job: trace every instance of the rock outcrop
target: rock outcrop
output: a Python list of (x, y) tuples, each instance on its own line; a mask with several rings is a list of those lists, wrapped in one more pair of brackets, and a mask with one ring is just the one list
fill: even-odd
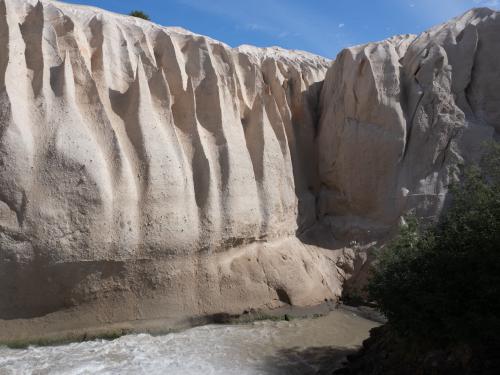
[[(487, 9), (476, 10), (419, 36), (403, 36), (344, 50), (334, 62), (304, 52), (244, 46), (235, 49), (211, 39), (177, 28), (165, 28), (143, 20), (48, 0), (0, 0), (0, 341), (54, 335), (127, 322), (156, 321), (168, 326), (183, 319), (221, 313), (237, 314), (254, 309), (273, 309), (284, 305), (307, 306), (338, 299), (346, 277), (361, 281), (370, 256), (363, 249), (388, 237), (404, 213), (415, 208), (420, 216), (437, 216), (445, 204), (448, 183), (458, 175), (458, 166), (480, 155), (482, 140), (491, 139), (500, 131), (500, 69), (494, 64), (500, 41), (499, 14)], [(362, 243), (355, 251), (349, 247), (350, 240)]]
[[(48, 1), (1, 0), (0, 5), (0, 283), (0, 318), (6, 322), (0, 337), (7, 333), (12, 319), (33, 318), (92, 305), (93, 316), (108, 322), (171, 317), (187, 317), (225, 312), (240, 313), (245, 309), (274, 308), (285, 304), (308, 305), (335, 298), (341, 292), (334, 260), (294, 238), (299, 225), (315, 221), (314, 198), (308, 188), (317, 177), (314, 167), (314, 125), (320, 84), (331, 62), (307, 53), (247, 47), (232, 49), (219, 42), (175, 28), (164, 28), (145, 21), (89, 8)], [(299, 203), (306, 208), (299, 213)]]
[(500, 129), (500, 70), (495, 62), (500, 40), (500, 14), (489, 9), (476, 9), (443, 25), (438, 26), (418, 36), (410, 35), (395, 37), (384, 41), (346, 49), (340, 54), (327, 75), (321, 97), (321, 120), (318, 139), (319, 171), (322, 184), (319, 207), (320, 212), (337, 236), (375, 238), (385, 234), (396, 225), (404, 213), (413, 210), (421, 217), (436, 218), (445, 204), (449, 185), (459, 174), (458, 167), (477, 158), (481, 153), (482, 143), (497, 136)]

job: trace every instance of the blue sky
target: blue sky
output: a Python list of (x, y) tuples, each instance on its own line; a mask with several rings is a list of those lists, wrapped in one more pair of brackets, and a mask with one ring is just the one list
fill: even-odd
[(419, 33), (436, 24), (440, 23), (460, 14), (473, 7), (486, 6), (496, 9), (500, 8), (500, 0), (140, 0), (66, 0), (73, 3), (92, 5), (121, 13), (127, 13), (134, 9), (139, 9), (149, 14), (154, 22), (167, 26), (180, 26), (200, 34), (206, 35), (234, 46), (249, 44), (260, 46), (271, 46), (276, 45), (290, 49), (301, 49), (332, 58), (344, 47), (383, 39), (396, 34)]

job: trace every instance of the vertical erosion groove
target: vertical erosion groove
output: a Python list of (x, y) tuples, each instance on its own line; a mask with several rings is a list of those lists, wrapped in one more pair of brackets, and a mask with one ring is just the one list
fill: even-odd
[(197, 206), (201, 213), (205, 211), (208, 200), (210, 185), (210, 166), (201, 142), (197, 124), (193, 85), (191, 76), (187, 80), (186, 89), (184, 89), (183, 77), (180, 64), (183, 60), (181, 55), (179, 55), (171, 36), (163, 32), (157, 34), (155, 45), (155, 53), (157, 65), (162, 69), (169, 87), (169, 92), (172, 98), (172, 102), (171, 107), (174, 125), (177, 130), (180, 146), (191, 164), (191, 181), (193, 186), (195, 201)]
[(66, 60), (67, 56), (66, 55), (60, 65), (51, 67), (50, 70), (50, 85), (53, 92), (56, 97), (61, 97), (64, 95), (64, 91), (66, 86), (66, 81), (65, 83), (66, 77), (65, 72)]
[[(27, 201), (25, 191), (16, 191), (13, 187), (18, 176), (15, 172), (15, 168), (19, 165), (13, 159), (11, 148), (7, 134), (8, 128), (12, 126), (12, 104), (7, 91), (6, 75), (11, 52), (9, 44), (10, 32), (7, 17), (6, 1), (0, 0), (0, 182), (2, 186), (0, 189), (0, 202), (5, 203), (8, 207), (16, 216), (18, 226), (22, 228), (25, 218), (25, 214)], [(0, 260), (3, 254), (1, 255), (2, 247), (0, 243)], [(15, 150), (21, 153), (20, 149)]]
[[(192, 156), (192, 173), (197, 206), (204, 212), (208, 208), (207, 206), (210, 190), (210, 181), (212, 172), (210, 166), (205, 150), (201, 141), (197, 125), (197, 119), (195, 115), (195, 96), (191, 77), (189, 77), (187, 87), (188, 85), (187, 93), (189, 98), (187, 101), (188, 107), (192, 115), (191, 119), (192, 145), (194, 152)], [(179, 118), (179, 110), (182, 110), (182, 106), (175, 106), (174, 117)]]
[(7, 21), (7, 17), (5, 0), (0, 0), (0, 95), (3, 95), (5, 91), (5, 76), (8, 64), (9, 58), (9, 29)]
[[(7, 20), (7, 16), (5, 0), (0, 0), (0, 141), (2, 137), (11, 115), (11, 107), (6, 88), (6, 73), (9, 61), (9, 56), (10, 52), (9, 47), (9, 28)], [(0, 162), (0, 166), (2, 166), (4, 162)]]
[[(7, 21), (6, 5), (4, 0), (0, 0), (0, 146), (3, 139), (4, 133), (9, 123), (11, 115), (11, 107), (9, 98), (6, 89), (6, 85), (5, 81), (7, 68), (9, 60), (9, 27)], [(0, 189), (0, 200), (4, 201), (8, 205), (10, 209), (17, 213), (12, 204), (9, 203), (4, 192)], [(0, 149), (0, 172), (5, 168), (4, 162), (5, 163), (3, 156)]]
[[(262, 65), (264, 80), (269, 86), (269, 91), (263, 92), (265, 109), (268, 116), (271, 126), (280, 145), (283, 157), (285, 160), (289, 153), (287, 137), (286, 138), (285, 121), (279, 108), (278, 99), (280, 102), (283, 98), (283, 94), (281, 91), (281, 87), (276, 81), (278, 77), (275, 77), (276, 71), (276, 63), (268, 58)], [(276, 86), (280, 87), (278, 90)]]
[(133, 81), (126, 92), (122, 93), (113, 89), (109, 89), (109, 97), (113, 111), (122, 119), (127, 137), (135, 152), (134, 164), (136, 165), (135, 176), (138, 180), (141, 188), (141, 198), (145, 191), (149, 180), (149, 168), (148, 155), (145, 146), (143, 133), (141, 128), (140, 109), (141, 92), (140, 84), (140, 78), (141, 64), (138, 63), (137, 72)]
[(192, 151), (191, 158), (192, 180), (193, 180), (196, 203), (199, 209), (203, 211), (207, 208), (208, 199), (210, 190), (210, 184), (211, 168), (203, 146), (199, 134), (195, 112), (194, 91), (191, 77), (189, 77), (187, 83), (187, 90), (177, 94), (178, 98), (172, 108), (175, 124), (191, 138), (192, 143), (190, 147)]
[(21, 33), (26, 46), (25, 53), (26, 65), (28, 69), (32, 71), (32, 87), (35, 98), (40, 94), (43, 84), (44, 61), (43, 57), (42, 44), (44, 21), (44, 10), (42, 2), (37, 2), (37, 4), (29, 10), (24, 22), (20, 26)]
[[(163, 120), (166, 132), (172, 136), (178, 161), (181, 162), (182, 174), (185, 175), (189, 172), (186, 168), (185, 162), (186, 154), (176, 128), (172, 108), (175, 93), (182, 92), (182, 79), (179, 71), (174, 73), (174, 69), (180, 70), (176, 58), (176, 53), (170, 37), (164, 31), (156, 33), (153, 42), (153, 51), (156, 67), (150, 80), (151, 95), (156, 101)], [(172, 58), (176, 61), (171, 67), (169, 64), (167, 54), (171, 60)]]
[[(213, 157), (215, 157), (218, 164), (218, 171), (212, 171), (217, 180), (211, 182), (217, 182), (219, 203), (218, 212), (216, 214), (222, 222), (221, 227), (225, 229), (228, 213), (232, 207), (225, 207), (228, 203), (228, 193), (231, 188), (229, 185), (230, 172), (229, 153), (229, 146), (224, 131), (223, 119), (221, 106), (223, 105), (220, 93), (219, 82), (214, 66), (213, 57), (208, 42), (204, 39), (204, 46), (199, 49), (202, 62), (202, 69), (204, 77), (195, 89), (196, 111), (196, 116), (201, 126), (209, 132), (215, 140), (215, 145), (212, 139), (207, 139), (207, 148), (211, 149)], [(217, 210), (217, 207), (211, 208)]]
[(104, 41), (103, 26), (102, 20), (99, 19), (97, 15), (94, 15), (88, 25), (89, 29), (90, 35), (89, 45), (92, 50), (91, 61), (91, 73), (102, 73), (103, 69), (103, 45)]
[(264, 154), (265, 150), (263, 110), (263, 103), (261, 98), (255, 100), (252, 110), (246, 109), (247, 113), (242, 120), (242, 124), (244, 131), (246, 145), (252, 164), (257, 189), (259, 209), (261, 218), (260, 232), (259, 235), (261, 237), (267, 234), (270, 213), (269, 204), (264, 185)]
[(123, 170), (124, 159), (123, 161), (124, 152), (120, 146), (119, 138), (116, 132), (113, 124), (108, 114), (106, 106), (103, 102), (107, 95), (109, 98), (109, 91), (103, 95), (98, 88), (104, 85), (103, 47), (104, 39), (102, 21), (95, 15), (89, 23), (90, 38), (89, 43), (92, 53), (90, 59), (91, 64), (89, 71), (80, 52), (78, 55), (78, 66), (73, 68), (78, 77), (75, 83), (76, 87), (77, 104), (81, 113), (86, 113), (90, 119), (94, 117), (98, 120), (88, 124), (95, 136), (96, 140), (108, 158), (109, 167), (111, 168), (110, 173), (113, 177), (113, 181), (118, 181)]

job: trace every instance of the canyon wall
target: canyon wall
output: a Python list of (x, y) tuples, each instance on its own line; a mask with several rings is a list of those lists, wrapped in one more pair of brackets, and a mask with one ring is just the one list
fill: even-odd
[(405, 212), (414, 211), (419, 217), (436, 219), (445, 205), (449, 184), (460, 176), (460, 167), (479, 158), (485, 142), (497, 138), (500, 131), (500, 69), (496, 63), (500, 39), (500, 13), (484, 8), (473, 10), (445, 24), (436, 27), (418, 36), (412, 35), (397, 36), (381, 42), (349, 48), (341, 52), (327, 75), (321, 97), (321, 118), (318, 137), (319, 171), (322, 184), (319, 208), (321, 214), (338, 237), (380, 238), (395, 226)]
[(499, 14), (487, 9), (475, 10), (419, 36), (407, 35), (344, 50), (334, 62), (304, 52), (246, 46), (235, 48), (179, 28), (165, 28), (143, 20), (54, 1), (0, 0), (0, 341), (35, 337), (126, 322), (159, 321), (168, 326), (183, 319), (222, 313), (232, 314), (290, 306), (308, 306), (339, 299), (345, 279), (363, 281), (373, 244), (385, 242), (407, 211), (414, 210), (423, 217), (437, 217), (446, 203), (448, 184), (459, 176), (459, 166), (479, 157), (483, 140), (493, 139), (500, 130), (500, 69), (494, 64), (500, 41)]
[(244, 46), (234, 50), (219, 42), (176, 28), (164, 28), (136, 18), (111, 14), (101, 10), (52, 2), (0, 0), (0, 187), (0, 317), (5, 324), (0, 335), (6, 335), (16, 318), (36, 318), (63, 311), (91, 310), (89, 319), (107, 322), (206, 315), (223, 312), (241, 313), (246, 309), (269, 309), (289, 304), (310, 305), (337, 298), (341, 290), (334, 258), (301, 243), (294, 237), (299, 227), (315, 221), (315, 199), (308, 187), (318, 179), (315, 168), (314, 131), (319, 90), (330, 61), (307, 53)]

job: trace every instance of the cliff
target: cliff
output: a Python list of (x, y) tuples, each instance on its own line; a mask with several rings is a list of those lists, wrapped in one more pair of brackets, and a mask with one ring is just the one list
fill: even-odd
[[(448, 202), (450, 184), (459, 178), (464, 166), (480, 159), (485, 142), (499, 139), (500, 125), (500, 70), (495, 61), (500, 42), (500, 22), (499, 13), (486, 8), (472, 10), (442, 25), (437, 26), (418, 36), (410, 35), (397, 36), (381, 42), (349, 48), (341, 52), (327, 74), (321, 96), (321, 117), (318, 136), (319, 172), (322, 185), (319, 195), (318, 211), (324, 226), (339, 239), (355, 240), (362, 243), (373, 241), (383, 243), (391, 234), (406, 213), (412, 212), (425, 221), (436, 221)], [(370, 260), (370, 252), (362, 251), (352, 255), (356, 260), (357, 267), (350, 282), (359, 285), (366, 281), (366, 262)]]
[(496, 105), (499, 101), (500, 71), (495, 64), (495, 51), (500, 44), (498, 13), (488, 9), (476, 9), (443, 25), (438, 26), (418, 36), (410, 35), (396, 37), (380, 42), (346, 49), (339, 56), (327, 76), (321, 100), (323, 110), (318, 139), (320, 177), (325, 186), (321, 194), (323, 214), (334, 216), (334, 222), (341, 223), (343, 218), (355, 227), (364, 228), (369, 227), (383, 231), (396, 223), (403, 212), (413, 209), (422, 217), (436, 217), (444, 206), (448, 184), (458, 175), (457, 166), (477, 157), (481, 141), (493, 138), (500, 130), (500, 114)]
[[(419, 36), (403, 36), (344, 50), (334, 62), (304, 52), (242, 46), (237, 49), (178, 28), (165, 28), (143, 20), (53, 1), (0, 0), (0, 273), (0, 340), (27, 338), (133, 322), (160, 321), (167, 326), (192, 317), (294, 306), (308, 306), (339, 299), (345, 279), (362, 280), (372, 241), (383, 242), (407, 210), (416, 209), (421, 216), (438, 216), (445, 203), (448, 183), (458, 175), (458, 166), (479, 155), (482, 140), (491, 139), (500, 129), (500, 70), (493, 59), (500, 43), (498, 13), (484, 9), (474, 11)], [(350, 241), (362, 243), (354, 252)]]

